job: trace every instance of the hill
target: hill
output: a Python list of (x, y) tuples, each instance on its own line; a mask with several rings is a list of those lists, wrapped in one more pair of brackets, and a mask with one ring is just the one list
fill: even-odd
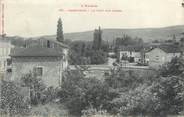
[[(130, 35), (132, 37), (138, 37), (142, 38), (145, 42), (149, 42), (155, 40), (165, 40), (172, 39), (173, 35), (175, 34), (177, 39), (180, 39), (182, 36), (183, 31), (184, 33), (184, 25), (177, 25), (179, 26), (174, 26), (159, 28), (151, 28), (133, 29), (101, 29), (103, 30), (103, 34), (102, 35), (104, 40), (108, 40), (111, 41), (117, 37), (121, 37), (124, 34)], [(64, 33), (65, 39), (76, 40), (90, 41), (93, 40), (93, 31), (86, 31), (84, 32), (67, 33), (65, 35)], [(42, 36), (42, 37), (51, 39), (55, 39), (56, 37), (55, 35), (51, 35), (49, 36)]]

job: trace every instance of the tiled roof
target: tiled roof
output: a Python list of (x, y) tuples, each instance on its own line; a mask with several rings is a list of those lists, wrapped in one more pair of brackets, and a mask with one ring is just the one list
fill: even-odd
[(63, 53), (59, 50), (58, 50), (55, 48), (42, 48), (36, 47), (32, 47), (30, 48), (15, 48), (11, 50), (10, 56), (13, 57), (59, 57), (63, 56)]
[(69, 48), (69, 46), (63, 43), (59, 42), (55, 40), (51, 40), (47, 39), (50, 41), (55, 43), (64, 48)]
[(141, 46), (121, 46), (120, 49), (122, 51), (132, 51), (139, 52), (143, 49), (142, 48)]
[(167, 53), (180, 53), (181, 51), (181, 50), (178, 46), (172, 45), (159, 45), (161, 46), (151, 48), (151, 49), (146, 52), (149, 52), (154, 49), (156, 48), (160, 48), (162, 50)]
[(173, 45), (167, 46), (168, 45), (164, 46), (160, 46), (159, 48), (166, 52), (167, 53), (177, 53), (181, 52), (181, 49), (177, 46), (171, 46)]

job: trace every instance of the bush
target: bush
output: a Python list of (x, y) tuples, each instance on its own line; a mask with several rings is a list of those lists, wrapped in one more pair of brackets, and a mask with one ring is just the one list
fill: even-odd
[(154, 95), (158, 100), (157, 105), (154, 111), (155, 111), (156, 114), (159, 114), (164, 116), (169, 114), (170, 115), (176, 115), (180, 113), (184, 108), (184, 104), (183, 106), (184, 100), (184, 82), (182, 77), (176, 76), (172, 76), (170, 77), (161, 77), (159, 78), (159, 82), (153, 87), (152, 92)]
[(125, 71), (125, 70), (121, 68), (116, 68), (118, 69), (111, 69), (110, 73), (105, 76), (106, 78), (105, 77), (105, 82), (111, 87), (116, 89), (117, 88), (123, 88), (128, 90), (132, 88), (134, 88), (138, 86), (139, 86), (140, 83), (143, 83), (144, 79), (145, 78), (140, 77), (139, 74), (135, 73), (135, 71), (131, 70), (129, 70)]
[(31, 103), (32, 105), (36, 105), (42, 102), (41, 99), (42, 101), (43, 92), (46, 88), (46, 87), (41, 78), (37, 78), (37, 77), (36, 75), (32, 73), (29, 73), (25, 75), (21, 78), (21, 83), (22, 87), (29, 87), (30, 89), (30, 95)]
[(181, 75), (184, 71), (184, 59), (182, 58), (175, 57), (177, 58), (173, 58), (171, 61), (171, 62), (168, 63), (163, 66), (161, 66), (163, 67), (159, 70), (161, 75), (164, 76), (170, 76), (175, 75), (176, 76)]
[(103, 50), (95, 50), (97, 51), (92, 51), (92, 54), (90, 58), (91, 58), (91, 64), (103, 64), (107, 62), (107, 53), (102, 51)]
[(71, 113), (76, 115), (80, 114), (80, 115), (82, 114), (81, 111), (86, 109), (92, 106), (93, 107), (98, 110), (101, 109), (108, 109), (110, 108), (110, 104), (109, 102), (117, 95), (115, 92), (111, 92), (107, 84), (106, 84), (101, 81), (94, 78), (85, 78), (83, 74), (81, 74), (81, 71), (75, 71), (75, 75), (73, 71), (72, 73), (74, 74), (69, 73), (72, 71), (70, 71), (67, 76), (67, 77), (63, 83), (61, 90), (59, 94), (60, 98), (62, 103), (63, 101), (68, 108), (70, 112)]
[(2, 113), (1, 111), (1, 113), (13, 115), (16, 114), (24, 115), (28, 114), (30, 110), (29, 105), (29, 100), (24, 96), (25, 94), (24, 95), (20, 93), (20, 91), (22, 87), (21, 87), (13, 82), (2, 81), (1, 88), (1, 100), (0, 105)]
[(114, 111), (119, 114), (128, 116), (132, 115), (136, 116), (141, 115), (150, 115), (151, 113), (151, 112), (155, 106), (154, 106), (157, 100), (156, 99), (152, 93), (151, 91), (152, 87), (153, 86), (141, 85), (139, 86), (133, 90), (130, 90), (126, 92), (122, 92), (121, 96), (120, 97), (113, 100), (112, 103), (114, 107)]

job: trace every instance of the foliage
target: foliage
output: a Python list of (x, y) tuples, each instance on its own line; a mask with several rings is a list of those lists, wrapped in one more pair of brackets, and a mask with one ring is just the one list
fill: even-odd
[(150, 113), (155, 106), (154, 106), (156, 101), (157, 101), (153, 94), (151, 92), (152, 86), (148, 86), (144, 84), (139, 86), (133, 90), (131, 88), (130, 90), (126, 92), (122, 92), (120, 97), (119, 98), (115, 98), (112, 102), (113, 108), (114, 106), (113, 111), (122, 115), (145, 115), (152, 114)]
[(92, 106), (93, 107), (98, 110), (101, 109), (106, 109), (110, 108), (109, 102), (113, 99), (113, 97), (117, 96), (118, 95), (114, 92), (111, 92), (109, 89), (108, 85), (99, 80), (98, 80), (94, 78), (85, 78), (85, 76), (81, 70), (78, 70), (74, 71), (68, 71), (68, 72), (62, 86), (60, 93), (58, 94), (61, 98), (61, 101), (66, 103), (64, 104), (67, 106), (71, 113), (76, 114), (81, 114), (81, 110), (85, 110)]
[(46, 88), (46, 87), (41, 79), (42, 78), (37, 78), (35, 74), (31, 73), (29, 73), (25, 75), (21, 78), (22, 84), (23, 87), (27, 87), (30, 88), (30, 92), (31, 104), (36, 105), (41, 102), (41, 95)]
[(142, 83), (144, 79), (140, 77), (137, 73), (134, 72), (136, 71), (130, 70), (125, 71), (124, 69), (120, 68), (113, 68), (115, 69), (111, 69), (110, 73), (106, 74), (105, 77), (106, 77), (105, 82), (111, 87), (117, 89), (115, 88), (119, 88), (128, 89), (137, 87), (140, 83)]
[(2, 81), (1, 88), (1, 100), (0, 105), (2, 113), (13, 115), (15, 114), (19, 114), (23, 115), (28, 114), (30, 110), (29, 106), (29, 102), (27, 98), (22, 94), (21, 95), (20, 91), (22, 87), (21, 87), (13, 82)]
[(125, 46), (131, 45), (135, 45), (142, 46), (143, 44), (143, 40), (140, 38), (135, 37), (137, 38), (133, 38), (128, 35), (124, 34), (123, 37), (120, 37), (116, 38), (116, 42), (115, 43), (116, 47)]
[(156, 114), (165, 115), (172, 114), (170, 115), (179, 114), (184, 108), (184, 104), (183, 106), (184, 100), (184, 81), (182, 77), (176, 76), (173, 76), (169, 77), (160, 77), (159, 80), (152, 90), (154, 95), (158, 100), (155, 110), (154, 110)]
[(184, 93), (183, 91), (184, 87), (184, 83), (181, 77), (162, 77), (158, 79), (160, 80), (154, 82), (150, 85), (145, 83), (142, 85), (140, 85), (134, 89), (132, 89), (125, 91), (121, 91), (121, 96), (117, 98), (114, 98), (112, 102), (112, 108), (111, 112), (116, 113), (118, 113), (122, 115), (146, 115), (159, 116), (163, 117), (167, 115), (176, 115), (180, 113), (184, 108), (183, 109), (184, 97)]
[(118, 68), (112, 69), (110, 73), (106, 73), (105, 75), (106, 77), (105, 82), (111, 87), (120, 91), (118, 91), (121, 96), (114, 98), (112, 102), (111, 103), (113, 108), (110, 111), (111, 113), (116, 114), (118, 113), (122, 115), (142, 115), (161, 116), (163, 117), (167, 115), (176, 115), (183, 111), (184, 107), (183, 105), (184, 101), (184, 90), (183, 69), (183, 59), (177, 58), (175, 58), (169, 63), (161, 69), (160, 70), (157, 74), (150, 77), (144, 75), (140, 76), (134, 72), (132, 71), (129, 73), (127, 73), (120, 68)]
[(107, 62), (107, 53), (108, 49), (107, 45), (103, 44), (102, 45), (102, 49), (100, 50), (96, 50), (92, 49), (92, 43), (90, 42), (86, 43), (82, 41), (75, 41), (70, 44), (70, 48), (71, 47), (69, 54), (69, 59), (70, 57), (69, 62), (72, 64), (77, 65), (94, 64), (103, 64)]
[(57, 26), (57, 38), (56, 36), (57, 41), (62, 42), (64, 42), (64, 39), (63, 30), (61, 18), (59, 18)]
[(97, 50), (99, 51), (92, 51), (91, 60), (91, 64), (103, 64), (107, 62), (107, 54), (101, 50)]
[(183, 58), (180, 58), (176, 57), (172, 59), (171, 62), (170, 62), (166, 64), (159, 70), (161, 75), (164, 76), (172, 76), (172, 75), (176, 76), (181, 75), (184, 71), (184, 62)]
[(70, 64), (76, 65), (74, 64), (81, 65), (89, 64), (91, 63), (90, 61), (90, 57), (89, 57), (91, 54), (91, 49), (89, 48), (90, 46), (85, 43), (81, 41), (75, 41), (70, 44), (69, 59)]
[(102, 47), (102, 32), (100, 28), (100, 26), (98, 30), (96, 29), (95, 28), (94, 34), (93, 47), (94, 50), (100, 50)]
[(59, 89), (51, 87), (47, 87), (42, 93), (41, 96), (41, 100), (42, 104), (47, 104), (47, 103), (55, 101), (57, 98), (57, 94)]

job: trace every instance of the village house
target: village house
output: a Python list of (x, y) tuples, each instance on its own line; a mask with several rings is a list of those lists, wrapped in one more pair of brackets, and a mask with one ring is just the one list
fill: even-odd
[(9, 62), (10, 59), (10, 56), (9, 56), (11, 48), (15, 48), (14, 47), (11, 43), (11, 41), (7, 39), (4, 37), (5, 38), (0, 38), (0, 71), (1, 73), (5, 73), (9, 64), (10, 60)]
[(27, 44), (26, 48), (18, 48), (12, 49), (10, 56), (11, 56), (12, 60), (12, 76), (10, 80), (17, 81), (19, 82), (21, 77), (31, 72), (32, 73), (36, 74), (36, 76), (41, 78), (46, 85), (47, 86), (51, 86), (55, 87), (60, 86), (62, 82), (62, 78), (63, 72), (68, 66), (68, 47), (65, 45), (59, 42), (50, 40), (42, 40), (42, 41), (38, 40), (38, 44), (33, 46), (31, 43), (29, 45)]
[(151, 49), (145, 53), (147, 60), (148, 58), (148, 63), (151, 68), (155, 68), (157, 69), (163, 65), (164, 64), (171, 61), (174, 57), (179, 57), (181, 53), (180, 48), (175, 46), (170, 46), (166, 45), (168, 46), (162, 46), (156, 47)]
[(141, 60), (141, 55), (140, 51), (141, 53), (141, 48), (139, 47), (128, 46), (126, 47), (121, 47), (119, 51), (119, 58), (120, 62), (126, 60), (130, 60), (128, 61), (134, 63), (132, 62), (137, 63)]

